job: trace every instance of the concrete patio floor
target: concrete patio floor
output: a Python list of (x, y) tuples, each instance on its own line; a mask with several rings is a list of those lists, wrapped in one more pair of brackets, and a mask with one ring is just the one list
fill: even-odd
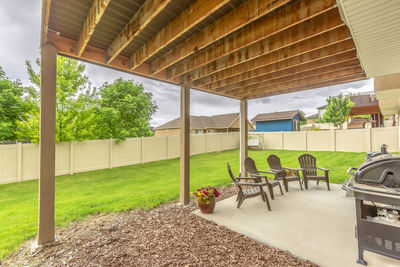
[[(321, 183), (318, 187), (313, 182), (308, 190), (301, 191), (297, 184), (292, 182), (288, 192), (282, 197), (275, 188), (275, 200), (270, 200), (272, 212), (268, 211), (265, 202), (262, 202), (261, 197), (246, 199), (240, 209), (236, 209), (236, 197), (231, 197), (217, 203), (214, 214), (201, 214), (197, 209), (196, 214), (216, 223), (227, 227), (236, 232), (247, 236), (267, 245), (289, 251), (294, 255), (300, 258), (309, 260), (321, 266), (363, 266), (355, 263), (357, 256), (357, 242), (355, 238), (355, 206), (353, 198), (345, 198), (341, 185), (331, 184), (331, 192), (327, 191), (325, 183)], [(369, 266), (400, 266), (400, 261), (365, 251), (364, 257)]]

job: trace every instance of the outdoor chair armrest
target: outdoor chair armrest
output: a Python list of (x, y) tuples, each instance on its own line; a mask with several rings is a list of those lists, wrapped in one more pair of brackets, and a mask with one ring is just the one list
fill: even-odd
[(325, 168), (317, 167), (317, 169), (327, 172), (329, 171), (329, 170)]
[(270, 168), (270, 172), (272, 172), (276, 174), (283, 172), (285, 170), (271, 169)]
[(254, 174), (249, 173), (251, 177), (252, 176), (258, 178), (268, 178), (264, 175)]
[(268, 184), (266, 182), (252, 183), (241, 182), (237, 184), (240, 186), (267, 186)]
[(269, 171), (260, 171), (258, 172), (263, 173), (275, 175), (276, 173), (277, 172)]
[(237, 177), (236, 179), (240, 181), (242, 179), (248, 179), (255, 180), (259, 180), (259, 177)]

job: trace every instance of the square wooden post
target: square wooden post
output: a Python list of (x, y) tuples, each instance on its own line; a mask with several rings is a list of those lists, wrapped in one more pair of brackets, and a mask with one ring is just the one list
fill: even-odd
[(183, 204), (188, 204), (190, 201), (190, 86), (184, 83), (181, 87), (180, 115), (180, 202)]
[(41, 80), (40, 103), (40, 175), (39, 179), (38, 236), (37, 241), (39, 245), (49, 242), (54, 241), (55, 237), (54, 220), (55, 198), (55, 144), (56, 122), (56, 94), (57, 64), (57, 49), (51, 44), (44, 44), (41, 49)]
[(248, 125), (247, 121), (248, 113), (248, 102), (247, 98), (245, 98), (240, 100), (240, 172), (242, 177), (247, 176), (247, 173), (244, 165), (244, 161), (245, 159), (248, 155)]

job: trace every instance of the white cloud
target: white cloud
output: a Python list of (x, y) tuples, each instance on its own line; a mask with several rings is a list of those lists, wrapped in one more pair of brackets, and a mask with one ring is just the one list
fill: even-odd
[[(39, 47), (41, 12), (41, 1), (35, 0), (11, 0), (7, 1), (0, 1), (0, 37), (0, 64), (4, 69), (9, 77), (13, 79), (19, 79), (26, 85), (30, 84), (26, 73), (25, 60), (34, 60), (39, 57)], [(249, 101), (249, 119), (257, 114), (262, 113), (295, 109), (301, 109), (308, 115), (316, 113), (316, 107), (325, 104), (326, 97), (333, 95), (373, 90), (373, 80), (362, 81), (322, 88)], [(143, 83), (145, 89), (153, 93), (154, 99), (159, 106), (159, 110), (150, 123), (156, 126), (162, 124), (179, 116), (179, 87), (177, 86), (105, 68), (87, 63), (87, 73), (93, 85), (98, 86), (107, 81), (111, 82), (119, 77), (130, 79)], [(235, 112), (239, 112), (239, 100), (209, 94), (204, 92), (192, 90), (191, 99), (191, 115), (211, 115)]]

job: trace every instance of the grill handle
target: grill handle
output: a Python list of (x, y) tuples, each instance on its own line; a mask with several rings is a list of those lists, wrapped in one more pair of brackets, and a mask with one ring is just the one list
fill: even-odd
[(354, 176), (352, 175), (356, 175), (355, 174), (358, 169), (353, 167), (350, 167), (347, 171), (348, 174)]

